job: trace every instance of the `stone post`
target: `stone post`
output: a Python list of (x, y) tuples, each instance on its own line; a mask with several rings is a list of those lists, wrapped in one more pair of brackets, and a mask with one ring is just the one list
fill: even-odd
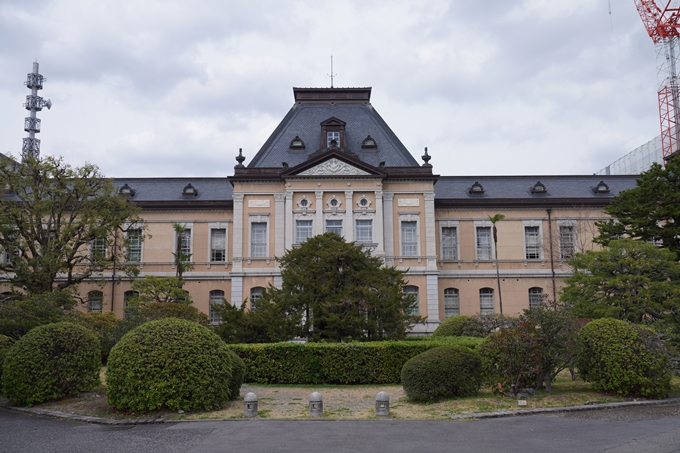
[(258, 401), (257, 397), (255, 393), (250, 392), (245, 395), (244, 400), (244, 416), (248, 418), (257, 417), (258, 415)]
[(313, 392), (309, 398), (309, 408), (311, 417), (319, 417), (323, 415), (323, 403), (321, 394), (317, 392)]
[(382, 391), (377, 394), (376, 399), (376, 416), (390, 416), (389, 401), (389, 397), (387, 393)]

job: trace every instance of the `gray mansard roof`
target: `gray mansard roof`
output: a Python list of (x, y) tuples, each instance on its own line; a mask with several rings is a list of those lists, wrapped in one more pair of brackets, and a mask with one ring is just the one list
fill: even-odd
[[(389, 167), (419, 166), (418, 163), (370, 103), (370, 88), (338, 88), (316, 89), (294, 88), (295, 104), (247, 166), (248, 168), (267, 167), (281, 167), (285, 161), (291, 168), (306, 161), (309, 155), (320, 149), (321, 123), (333, 117), (345, 122), (346, 149), (357, 154), (361, 160), (376, 167), (382, 162)], [(369, 134), (377, 143), (377, 150), (362, 150), (362, 142)], [(305, 145), (305, 150), (290, 150), (291, 141), (297, 136), (302, 139)]]
[[(184, 177), (180, 178), (115, 178), (114, 183), (119, 189), (126, 185), (135, 192), (130, 199), (136, 203), (146, 208), (163, 208), (172, 209), (173, 207), (188, 206), (199, 208), (231, 208), (233, 188), (227, 178), (223, 177), (208, 178), (200, 177)], [(189, 184), (196, 189), (197, 196), (183, 196), (183, 189)]]

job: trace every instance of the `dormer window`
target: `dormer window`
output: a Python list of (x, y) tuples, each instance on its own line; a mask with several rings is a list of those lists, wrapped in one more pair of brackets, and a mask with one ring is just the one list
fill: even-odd
[(610, 192), (610, 190), (608, 186), (604, 181), (600, 181), (593, 189), (593, 192), (597, 194), (605, 194)]
[(484, 193), (484, 189), (482, 185), (478, 182), (477, 181), (469, 188), (468, 193), (472, 195), (483, 195)]
[(362, 145), (362, 149), (374, 150), (377, 149), (377, 143), (374, 138), (373, 138), (369, 135), (363, 140)]
[(119, 194), (126, 197), (130, 197), (134, 196), (135, 192), (126, 182), (119, 190)]
[(346, 148), (345, 137), (345, 122), (335, 117), (331, 117), (321, 123), (321, 138), (320, 149), (328, 149), (334, 144), (339, 148), (343, 149)]
[(187, 197), (194, 196), (194, 197), (198, 195), (198, 193), (196, 189), (189, 183), (184, 188), (182, 192), (182, 195)]
[(538, 181), (530, 190), (532, 194), (543, 194), (547, 193), (547, 189), (545, 185)]
[(291, 141), (290, 145), (290, 149), (293, 150), (303, 150), (305, 149), (305, 145), (303, 141), (300, 137), (296, 135), (294, 139)]

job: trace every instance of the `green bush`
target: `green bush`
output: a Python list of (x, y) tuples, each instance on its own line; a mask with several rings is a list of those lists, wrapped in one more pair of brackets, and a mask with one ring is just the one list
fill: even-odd
[(173, 318), (166, 318), (146, 323), (128, 332), (110, 351), (106, 376), (108, 403), (122, 410), (144, 411), (165, 408), (176, 410), (208, 410), (220, 408), (231, 396), (230, 385), (234, 386), (230, 351), (224, 342), (208, 328), (188, 320)]
[(99, 376), (101, 365), (101, 347), (95, 333), (84, 327), (70, 322), (61, 322), (37, 327), (28, 332), (7, 351), (4, 363), (2, 381), (4, 393), (13, 404), (29, 406), (45, 401), (59, 398), (92, 389), (100, 383)]
[(103, 313), (97, 312), (93, 312), (85, 313), (79, 312), (77, 316), (76, 321), (94, 332), (97, 336), (100, 342), (102, 349), (102, 363), (106, 365), (111, 348), (115, 345), (122, 335), (119, 334), (121, 324), (123, 323), (123, 320), (117, 318), (113, 312), (107, 312)]
[(2, 373), (4, 358), (7, 352), (14, 343), (13, 339), (5, 335), (0, 334), (0, 394), (2, 389)]
[(466, 348), (458, 346), (444, 346), (429, 350), (412, 358), (405, 363), (401, 372), (401, 379), (403, 387), (409, 399), (416, 402), (433, 401), (448, 398), (471, 396), (478, 392), (482, 382), (482, 363), (478, 354)]
[(232, 400), (238, 399), (240, 395), (240, 389), (243, 383), (245, 374), (245, 365), (243, 361), (236, 353), (231, 350), (229, 350), (232, 368), (232, 377), (229, 384), (230, 396)]
[(257, 344), (242, 344), (229, 346), (244, 362), (246, 367), (245, 382), (268, 384), (395, 384), (400, 382), (401, 370), (407, 360), (429, 349), (457, 343), (472, 350), (481, 339), (462, 337), (448, 339), (441, 341), (396, 341), (341, 343), (311, 343), (303, 344), (289, 343)]
[(485, 330), (483, 324), (477, 317), (465, 316), (451, 316), (439, 325), (432, 334), (435, 337), (464, 336), (479, 337), (485, 337), (489, 334)]
[(624, 396), (633, 396), (651, 398), (665, 398), (670, 390), (671, 373), (667, 354), (663, 345), (656, 335), (649, 329), (623, 321), (609, 318), (603, 318), (592, 321), (583, 327), (578, 335), (580, 347), (577, 365), (580, 376), (586, 381), (592, 383), (595, 390), (609, 392)]

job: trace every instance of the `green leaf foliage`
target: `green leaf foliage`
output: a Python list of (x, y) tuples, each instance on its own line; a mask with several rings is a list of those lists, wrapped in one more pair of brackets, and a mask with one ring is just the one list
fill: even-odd
[(403, 292), (405, 273), (392, 267), (384, 267), (382, 260), (357, 245), (348, 243), (337, 234), (328, 233), (310, 238), (299, 247), (288, 251), (279, 261), (282, 271), (282, 289), (269, 288), (260, 301), (276, 303), (285, 314), (299, 326), (298, 336), (307, 338), (311, 341), (367, 341), (404, 339), (408, 330), (416, 323), (424, 319), (411, 313), (417, 310), (417, 302), (413, 296), (406, 296)]
[(13, 404), (28, 406), (89, 390), (100, 384), (101, 352), (99, 341), (94, 333), (85, 327), (70, 322), (61, 322), (36, 327), (25, 335), (8, 350), (5, 357), (2, 376), (3, 391)]
[[(134, 275), (139, 271), (135, 264), (127, 262), (125, 254), (125, 225), (133, 225), (139, 221), (139, 208), (119, 195), (111, 180), (104, 178), (96, 166), (89, 164), (74, 168), (59, 158), (47, 157), (24, 157), (21, 163), (11, 164), (4, 160), (0, 166), (0, 179), (7, 190), (0, 198), (0, 248), (10, 252), (10, 261), (0, 263), (0, 269), (10, 275), (10, 284), (28, 294), (38, 294), (71, 288), (86, 280), (104, 280), (104, 272), (115, 268), (119, 275)], [(94, 240), (101, 244), (101, 249), (89, 249)]]
[(106, 375), (108, 403), (121, 410), (144, 411), (166, 408), (173, 410), (211, 410), (220, 408), (235, 392), (233, 356), (224, 342), (208, 328), (187, 320), (172, 318), (165, 318), (146, 323), (127, 333), (111, 350)]
[(645, 327), (610, 318), (604, 318), (592, 321), (584, 326), (579, 333), (580, 350), (577, 365), (579, 374), (586, 382), (590, 382), (595, 390), (626, 396), (653, 398), (665, 398), (670, 390), (671, 372), (667, 354), (663, 345), (656, 335)]
[(15, 340), (7, 336), (0, 334), (0, 393), (2, 393), (2, 373), (4, 358), (6, 354), (10, 347), (14, 344)]
[(664, 247), (676, 253), (680, 252), (680, 159), (672, 159), (664, 166), (655, 163), (649, 170), (641, 174), (637, 182), (637, 187), (620, 192), (609, 205), (604, 209), (605, 213), (611, 216), (611, 220), (596, 223), (600, 231), (600, 236), (595, 240), (607, 246), (610, 241), (623, 237), (645, 240), (661, 241)]
[(77, 315), (73, 309), (77, 303), (69, 291), (56, 291), (27, 296), (16, 294), (5, 299), (0, 305), (0, 333), (18, 340), (33, 328), (42, 325), (64, 321), (75, 321)]
[(188, 305), (192, 303), (189, 292), (183, 288), (185, 281), (175, 277), (160, 277), (147, 275), (142, 279), (134, 280), (131, 285), (131, 289), (136, 292), (135, 296), (127, 300), (130, 307), (141, 305), (154, 302), (166, 303), (170, 302), (181, 303)]
[(488, 333), (481, 322), (478, 317), (466, 316), (453, 316), (448, 318), (436, 328), (432, 335), (435, 337), (459, 336), (486, 337)]
[(417, 402), (423, 402), (436, 401), (448, 398), (472, 396), (478, 393), (482, 383), (482, 361), (477, 353), (469, 349), (458, 346), (443, 346), (428, 350), (412, 358), (405, 363), (401, 372), (401, 380), (405, 392), (410, 400)]
[(101, 344), (102, 356), (102, 364), (106, 364), (111, 349), (121, 337), (119, 334), (121, 325), (124, 321), (117, 318), (113, 312), (107, 312), (103, 313), (95, 312), (91, 312), (87, 313), (79, 312), (74, 322), (77, 322), (91, 330), (96, 334)]
[(566, 279), (566, 285), (563, 290), (562, 299), (573, 304), (575, 315), (586, 318), (612, 317), (637, 323), (667, 319), (680, 326), (680, 266), (673, 252), (644, 242), (630, 239), (611, 240), (605, 249), (576, 254), (570, 263), (574, 270), (573, 275)]
[(472, 350), (480, 340), (472, 338), (461, 337), (460, 339), (447, 339), (443, 341), (396, 341), (337, 343), (314, 343), (300, 344), (287, 342), (270, 344), (234, 345), (229, 346), (244, 361), (246, 369), (245, 382), (267, 384), (395, 384), (400, 382), (401, 370), (407, 360), (427, 350), (445, 345), (459, 343)]

